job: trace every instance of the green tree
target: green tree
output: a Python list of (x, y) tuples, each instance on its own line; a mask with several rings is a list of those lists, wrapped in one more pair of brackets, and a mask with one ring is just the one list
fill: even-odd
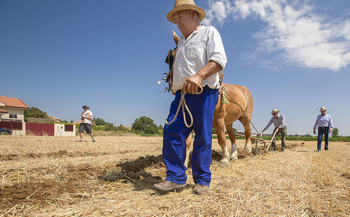
[(332, 137), (339, 137), (339, 132), (338, 128), (333, 128), (333, 129), (332, 133), (331, 131)]
[(141, 118), (136, 118), (135, 122), (132, 125), (132, 129), (135, 130), (146, 133), (147, 134), (154, 134), (158, 132), (158, 128), (157, 126), (151, 118), (144, 116), (139, 117)]
[(31, 107), (30, 109), (24, 111), (24, 118), (47, 118), (48, 116), (47, 117), (47, 112), (43, 112), (43, 111), (35, 107)]
[(94, 119), (96, 126), (103, 126), (107, 125), (107, 122), (103, 120), (103, 119), (98, 117), (98, 118), (95, 119), (94, 117)]
[(113, 124), (114, 123), (108, 123), (108, 122), (103, 126), (105, 126), (104, 130), (107, 131), (117, 131), (116, 125), (115, 127)]

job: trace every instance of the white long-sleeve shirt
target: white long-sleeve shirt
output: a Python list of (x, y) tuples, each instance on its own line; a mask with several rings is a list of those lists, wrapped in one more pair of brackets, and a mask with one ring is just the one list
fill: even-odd
[[(201, 26), (198, 30), (194, 31), (185, 41), (185, 36), (182, 36), (178, 44), (177, 51), (175, 58), (174, 66), (173, 79), (173, 85), (172, 89), (175, 93), (178, 90), (182, 90), (186, 79), (194, 75), (201, 69), (206, 65), (207, 65), (209, 61), (213, 61), (217, 63), (224, 69), (227, 62), (226, 54), (224, 48), (221, 37), (219, 33), (214, 27), (210, 26)], [(201, 86), (203, 87), (207, 85), (213, 89), (218, 89), (221, 87), (219, 83), (219, 76), (217, 72), (215, 74), (207, 78), (202, 81)]]
[(316, 129), (317, 125), (319, 127), (329, 127), (333, 128), (333, 122), (331, 116), (332, 115), (326, 114), (324, 116), (320, 115), (317, 116), (313, 129)]
[(282, 114), (278, 114), (278, 118), (272, 117), (271, 119), (264, 129), (264, 131), (265, 129), (266, 131), (273, 122), (276, 129), (276, 127), (283, 128), (287, 126), (284, 115)]

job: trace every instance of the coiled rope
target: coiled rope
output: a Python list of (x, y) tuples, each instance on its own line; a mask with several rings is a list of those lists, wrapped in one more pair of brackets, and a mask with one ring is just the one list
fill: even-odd
[[(167, 120), (165, 120), (166, 124), (169, 125), (174, 122), (174, 121), (177, 117), (179, 112), (180, 107), (182, 107), (183, 116), (185, 125), (189, 128), (192, 127), (193, 123), (193, 118), (191, 113), (185, 101), (185, 95), (184, 90), (181, 90), (181, 97), (180, 102), (178, 106), (177, 111), (172, 121), (169, 124)], [(190, 119), (190, 124), (187, 124), (185, 111), (185, 107), (189, 115)], [(201, 89), (193, 94), (198, 95), (202, 93), (203, 92), (203, 88), (200, 86), (198, 86), (199, 89)]]

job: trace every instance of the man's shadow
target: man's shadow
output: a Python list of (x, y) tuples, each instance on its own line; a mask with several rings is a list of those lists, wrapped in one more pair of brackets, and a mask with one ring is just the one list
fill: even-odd
[[(133, 161), (127, 161), (123, 163), (117, 163), (116, 166), (119, 170), (112, 171), (98, 177), (101, 180), (112, 182), (131, 183), (134, 185), (134, 190), (139, 191), (146, 189), (154, 189), (152, 185), (162, 181), (166, 176), (166, 170), (162, 155), (155, 156), (153, 155), (145, 155), (147, 156), (142, 156), (137, 159)], [(220, 161), (222, 157), (221, 153), (214, 150), (212, 152), (212, 161)], [(154, 175), (148, 171), (150, 170), (157, 170), (158, 174), (162, 175)], [(187, 168), (191, 168), (190, 162)], [(185, 189), (190, 188), (189, 184)], [(180, 189), (176, 191), (181, 191)]]

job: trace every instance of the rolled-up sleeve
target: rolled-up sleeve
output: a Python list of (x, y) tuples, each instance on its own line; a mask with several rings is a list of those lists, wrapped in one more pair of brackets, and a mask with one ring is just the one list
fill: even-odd
[(227, 62), (227, 59), (222, 39), (218, 31), (214, 28), (212, 28), (209, 35), (207, 36), (211, 39), (209, 41), (208, 39), (207, 50), (207, 54), (209, 61), (213, 61), (219, 64), (222, 68), (223, 71), (225, 67)]

